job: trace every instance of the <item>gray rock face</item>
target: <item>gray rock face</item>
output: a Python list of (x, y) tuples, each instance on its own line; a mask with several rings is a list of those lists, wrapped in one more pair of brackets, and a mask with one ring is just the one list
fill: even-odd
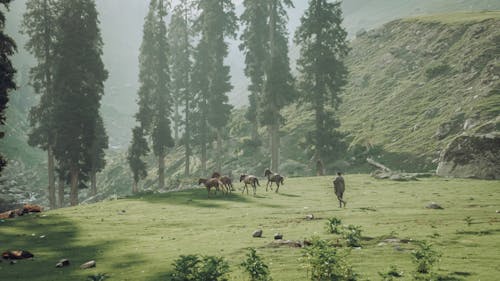
[(440, 155), (439, 163), (436, 174), (440, 176), (466, 178), (491, 179), (500, 179), (500, 133), (491, 133), (482, 135), (462, 135), (454, 139)]

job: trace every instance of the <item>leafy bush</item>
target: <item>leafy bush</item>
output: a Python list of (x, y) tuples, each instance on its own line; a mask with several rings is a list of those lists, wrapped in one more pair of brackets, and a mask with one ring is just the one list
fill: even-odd
[(396, 279), (394, 278), (398, 278), (403, 277), (403, 272), (396, 267), (398, 266), (392, 265), (391, 265), (389, 269), (385, 272), (379, 272), (379, 274), (382, 278), (382, 281), (392, 281)]
[(250, 276), (250, 281), (269, 281), (273, 279), (271, 279), (268, 267), (263, 261), (257, 254), (255, 248), (250, 248), (246, 256), (247, 258), (240, 264)]
[(426, 274), (430, 272), (432, 267), (439, 259), (441, 255), (433, 249), (431, 244), (425, 241), (423, 241), (418, 244), (419, 248), (412, 252), (414, 262), (417, 266), (417, 272), (420, 273)]
[(344, 233), (344, 238), (347, 239), (348, 246), (353, 247), (360, 247), (361, 245), (361, 226), (350, 225), (344, 230), (343, 235)]
[(229, 265), (223, 258), (219, 257), (208, 256), (201, 258), (196, 255), (181, 255), (174, 263), (174, 272), (170, 275), (170, 280), (175, 281), (224, 281), (229, 280), (225, 277), (229, 271)]
[(307, 262), (308, 263), (307, 268), (311, 270), (311, 280), (316, 281), (326, 281), (330, 280), (341, 281), (354, 281), (358, 279), (357, 274), (353, 271), (352, 267), (348, 262), (346, 258), (349, 252), (340, 252), (326, 241), (313, 237), (311, 246), (304, 248), (305, 253), (304, 255)]
[(328, 219), (326, 225), (328, 233), (335, 234), (341, 234), (342, 232), (342, 223), (341, 219), (335, 218), (337, 217), (333, 217)]

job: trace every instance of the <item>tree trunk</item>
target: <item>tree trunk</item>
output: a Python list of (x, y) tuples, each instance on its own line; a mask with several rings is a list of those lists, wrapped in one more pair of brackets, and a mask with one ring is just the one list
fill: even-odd
[(220, 173), (222, 170), (222, 137), (219, 129), (217, 132), (217, 146), (216, 165), (216, 170)]
[(323, 115), (324, 113), (322, 104), (320, 102), (320, 98), (318, 97), (316, 102), (315, 111), (316, 126), (315, 131), (316, 129), (315, 144), (315, 154), (314, 152), (315, 157), (314, 157), (316, 164), (316, 175), (319, 176), (323, 176), (324, 174), (324, 166), (322, 158), (322, 143), (321, 134), (324, 128), (323, 127), (323, 119), (324, 119)]
[(95, 170), (94, 170), (92, 171), (91, 172), (90, 178), (91, 182), (91, 195), (94, 196), (97, 194), (97, 190), (96, 175), (97, 174)]
[(50, 145), (47, 150), (48, 158), (48, 183), (49, 201), (49, 205), (51, 209), (55, 209), (56, 207), (56, 203), (55, 182), (55, 177), (54, 158), (52, 148)]
[(191, 130), (189, 120), (189, 99), (186, 99), (185, 106), (185, 173), (184, 171), (185, 177), (189, 177), (190, 173), (190, 160), (191, 152), (190, 141), (191, 143), (190, 130)]
[(272, 146), (271, 144), (272, 154), (272, 165), (271, 169), (275, 172), (278, 173), (279, 161), (279, 141), (280, 143), (279, 136), (279, 124), (273, 124), (271, 134), (271, 138)]
[(176, 100), (174, 107), (175, 107), (174, 112), (174, 139), (176, 144), (180, 143), (179, 142), (179, 124), (180, 118), (179, 109), (179, 105), (177, 101)]
[(71, 181), (70, 200), (70, 204), (71, 206), (75, 206), (78, 205), (78, 191), (79, 173), (79, 169), (76, 167), (72, 167), (70, 172), (71, 174)]
[(64, 207), (64, 192), (65, 184), (64, 179), (60, 178), (59, 177), (58, 184), (58, 207), (60, 208)]
[(207, 169), (206, 165), (207, 159), (207, 147), (206, 138), (204, 138), (202, 139), (201, 150), (201, 172), (204, 177), (206, 174)]
[(134, 194), (138, 193), (138, 183), (135, 179), (133, 182), (133, 184), (132, 193)]
[(158, 157), (158, 176), (159, 178), (158, 183), (158, 188), (159, 190), (163, 190), (165, 186), (165, 153), (163, 152), (162, 151)]

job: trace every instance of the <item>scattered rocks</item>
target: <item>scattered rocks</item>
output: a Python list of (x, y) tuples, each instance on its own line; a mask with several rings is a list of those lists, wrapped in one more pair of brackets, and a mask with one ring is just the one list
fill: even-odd
[(263, 231), (262, 229), (257, 229), (259, 230), (255, 230), (252, 234), (252, 237), (258, 238), (262, 237)]
[(5, 259), (13, 260), (24, 259), (33, 258), (34, 256), (33, 254), (28, 251), (22, 250), (18, 250), (14, 251), (6, 251), (2, 253), (2, 258)]
[(277, 233), (274, 235), (274, 239), (277, 240), (282, 240), (283, 239), (283, 235), (281, 233)]
[(309, 244), (306, 244), (305, 241), (301, 241), (285, 240), (276, 240), (274, 241), (267, 246), (272, 247), (274, 247), (272, 248), (286, 246), (286, 247), (301, 248), (310, 245), (310, 242), (308, 241)]
[(438, 204), (434, 202), (432, 202), (432, 203), (426, 206), (426, 208), (431, 209), (440, 209), (440, 210), (444, 209), (443, 207)]
[(87, 269), (91, 268), (96, 267), (96, 262), (94, 260), (90, 260), (92, 261), (89, 261), (85, 263), (80, 266), (81, 269)]
[(59, 268), (63, 267), (68, 266), (70, 265), (70, 261), (67, 259), (61, 259), (56, 265), (57, 268)]
[(313, 214), (310, 214), (306, 215), (305, 219), (308, 220), (314, 220), (314, 218), (315, 218)]

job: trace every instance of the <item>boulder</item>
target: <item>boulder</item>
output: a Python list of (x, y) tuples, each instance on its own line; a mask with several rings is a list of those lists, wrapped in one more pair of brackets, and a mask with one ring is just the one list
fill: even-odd
[(2, 253), (2, 258), (7, 259), (13, 260), (16, 259), (24, 259), (33, 258), (34, 256), (33, 254), (28, 251), (22, 250), (17, 250), (15, 251), (7, 251)]
[(489, 133), (491, 134), (462, 135), (455, 138), (441, 153), (437, 170), (437, 175), (447, 177), (471, 178), (486, 179), (500, 179), (500, 133)]
[(308, 220), (314, 220), (314, 215), (313, 214), (309, 214), (307, 215), (306, 215), (305, 219)]
[(277, 233), (274, 235), (274, 239), (277, 240), (282, 240), (283, 239), (283, 235), (281, 233)]
[(94, 260), (90, 260), (92, 261), (89, 261), (85, 263), (80, 266), (81, 269), (85, 269), (92, 268), (96, 266), (96, 262)]
[(262, 237), (263, 232), (262, 229), (257, 229), (259, 230), (255, 230), (252, 234), (252, 237), (258, 238)]

